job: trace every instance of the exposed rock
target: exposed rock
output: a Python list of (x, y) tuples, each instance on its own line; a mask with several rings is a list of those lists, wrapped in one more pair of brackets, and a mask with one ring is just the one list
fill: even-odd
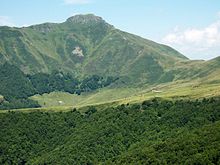
[(77, 56), (78, 57), (84, 57), (83, 50), (78, 46), (76, 46), (74, 50), (73, 49), (72, 54)]
[(4, 100), (4, 97), (0, 95), (0, 102), (1, 104)]
[(63, 101), (58, 101), (59, 106), (60, 105), (63, 104)]
[(106, 22), (100, 17), (96, 16), (92, 14), (87, 14), (85, 15), (76, 15), (71, 17), (67, 19), (67, 22), (78, 23), (86, 24), (89, 23), (94, 22), (92, 23), (96, 22), (94, 23), (102, 22)]
[(88, 14), (84, 15), (76, 15), (71, 17), (66, 20), (66, 22), (76, 24), (81, 24), (85, 25), (89, 24), (87, 25), (95, 24), (99, 24), (99, 23), (103, 24), (107, 27), (112, 27), (113, 29), (113, 26), (109, 24), (104, 20), (103, 21), (102, 17), (97, 16), (93, 14)]
[(55, 24), (56, 23), (44, 23), (44, 24), (32, 26), (30, 26), (31, 28), (36, 30), (42, 33), (48, 33), (52, 31)]

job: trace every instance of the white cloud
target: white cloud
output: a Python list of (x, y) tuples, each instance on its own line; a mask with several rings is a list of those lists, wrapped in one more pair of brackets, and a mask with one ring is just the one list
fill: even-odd
[(14, 26), (14, 25), (11, 20), (10, 17), (6, 16), (0, 16), (0, 26)]
[(90, 3), (90, 0), (64, 0), (65, 4), (70, 4), (74, 5), (79, 4), (86, 4)]
[(220, 18), (220, 10), (217, 14), (218, 18)]
[(181, 52), (187, 56), (192, 59), (210, 59), (217, 56), (220, 56), (220, 20), (219, 20), (204, 28), (198, 29), (200, 28), (188, 28), (190, 29), (181, 30), (176, 28), (170, 33), (165, 36), (162, 40), (163, 43), (171, 46), (177, 49)]

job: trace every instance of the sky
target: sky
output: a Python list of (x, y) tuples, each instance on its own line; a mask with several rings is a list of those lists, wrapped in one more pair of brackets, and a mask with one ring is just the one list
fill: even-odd
[(201, 59), (208, 60), (218, 56), (220, 56), (220, 0), (111, 0), (107, 1), (103, 0), (19, 0), (0, 0), (0, 26), (4, 25), (21, 27), (48, 22), (64, 22), (69, 17), (78, 14), (85, 14), (92, 13), (98, 16), (100, 16), (109, 23), (113, 25), (117, 28), (127, 32), (132, 33), (157, 42), (171, 46), (186, 56), (191, 59)]

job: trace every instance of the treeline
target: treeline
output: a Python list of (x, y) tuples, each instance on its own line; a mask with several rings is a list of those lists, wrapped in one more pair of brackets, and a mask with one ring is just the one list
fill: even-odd
[(49, 93), (53, 91), (62, 91), (80, 95), (83, 92), (87, 92), (91, 91), (108, 86), (116, 80), (116, 78), (111, 77), (107, 77), (105, 78), (101, 76), (95, 75), (93, 75), (82, 80), (80, 80), (67, 73), (67, 74), (62, 73), (62, 72), (55, 71), (50, 74), (43, 73), (39, 73), (34, 75), (29, 75), (28, 77), (33, 86), (38, 94)]
[(149, 100), (140, 104), (124, 105), (120, 105), (116, 107), (109, 107), (105, 109), (98, 109), (95, 107), (89, 107), (83, 113), (75, 109), (68, 112), (42, 112), (40, 111), (27, 113), (17, 112), (0, 113), (0, 164), (100, 164), (216, 164), (220, 164), (220, 98), (212, 98), (203, 100), (187, 101), (182, 100), (176, 101), (169, 101), (158, 99)]
[(40, 105), (35, 101), (28, 99), (28, 97), (33, 95), (36, 91), (33, 86), (32, 84), (23, 72), (21, 71), (16, 67), (7, 63), (3, 64), (5, 65), (0, 65), (0, 95), (4, 96), (4, 101), (0, 101), (0, 109), (7, 109), (22, 108), (35, 107), (39, 107)]
[(5, 101), (0, 103), (0, 109), (5, 109), (33, 107), (39, 107), (40, 105), (36, 102), (32, 100), (28, 99), (28, 97), (38, 94), (49, 93), (55, 91), (61, 91), (79, 95), (83, 92), (87, 92), (95, 90), (99, 88), (105, 87), (109, 85), (114, 82), (117, 78), (109, 77), (103, 77), (96, 75), (91, 76), (84, 79), (80, 80), (67, 73), (65, 74), (61, 72), (55, 71), (50, 74), (42, 73), (38, 73), (34, 75), (26, 75), (18, 68), (12, 65), (5, 63), (4, 65), (0, 65), (0, 95), (4, 96)]

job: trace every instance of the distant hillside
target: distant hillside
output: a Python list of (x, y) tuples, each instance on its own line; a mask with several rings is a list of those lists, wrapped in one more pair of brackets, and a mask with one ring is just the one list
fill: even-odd
[(195, 60), (181, 61), (177, 63), (175, 67), (171, 69), (171, 70), (167, 72), (174, 77), (173, 81), (180, 80), (189, 81), (193, 82), (194, 80), (201, 83), (220, 83), (220, 77), (218, 76), (220, 73), (220, 57), (218, 57), (209, 61)]
[(21, 28), (0, 27), (0, 62), (3, 63), (6, 61), (20, 68), (24, 73), (33, 74), (39, 72), (49, 73), (55, 70), (57, 70), (70, 73), (76, 76), (83, 77), (87, 75), (116, 76), (121, 78), (122, 81), (127, 83), (134, 82), (152, 83), (157, 81), (165, 74), (167, 69), (173, 68), (177, 62), (187, 60), (187, 58), (170, 47), (156, 43), (152, 41), (144, 39), (138, 36), (121, 31), (108, 24), (100, 17), (90, 14), (86, 15), (78, 15), (68, 18), (65, 22), (58, 24), (52, 23), (48, 23)]

